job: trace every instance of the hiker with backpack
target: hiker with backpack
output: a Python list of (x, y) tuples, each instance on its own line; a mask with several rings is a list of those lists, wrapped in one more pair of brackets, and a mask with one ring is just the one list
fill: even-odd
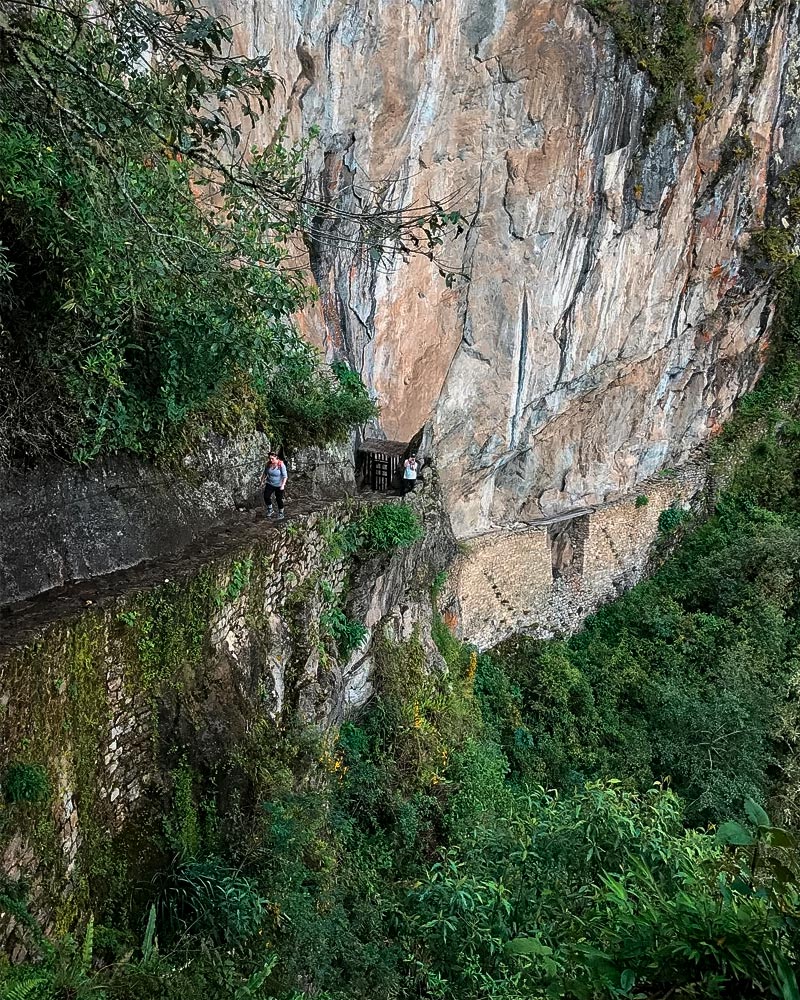
[(284, 519), (284, 491), (288, 476), (286, 467), (276, 452), (269, 452), (268, 461), (262, 473), (259, 484), (264, 490), (264, 500), (267, 518), (273, 516), (272, 497), (275, 496), (278, 514), (278, 520)]

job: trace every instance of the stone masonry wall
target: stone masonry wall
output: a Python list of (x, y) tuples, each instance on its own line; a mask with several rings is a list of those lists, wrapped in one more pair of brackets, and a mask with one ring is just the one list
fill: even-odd
[[(343, 554), (336, 541), (345, 525), (373, 506), (370, 502), (340, 501), (293, 520), (181, 579), (95, 604), (78, 617), (45, 627), (36, 640), (0, 658), (0, 781), (14, 765), (42, 765), (48, 773), (48, 801), (11, 803), (0, 793), (0, 874), (27, 885), (36, 918), (48, 932), (68, 929), (88, 897), (88, 881), (102, 869), (120, 836), (136, 854), (137, 818), (144, 807), (158, 811), (175, 753), (186, 752), (195, 767), (211, 772), (259, 719), (283, 720), (295, 712), (324, 729), (337, 724), (371, 696), (370, 639), (376, 629), (397, 639), (417, 628), (427, 645), (431, 662), (438, 661), (420, 594), (430, 593), (430, 574), (444, 567), (454, 552), (434, 487), (428, 487), (411, 500), (428, 530), (425, 538), (408, 549), (367, 558)], [(369, 626), (365, 641), (345, 662), (321, 622), (332, 601)], [(25, 940), (12, 913), (0, 913), (0, 940), (16, 960), (25, 954)]]
[(641, 491), (629, 498), (592, 511), (578, 513), (569, 518), (494, 532), (468, 540), (451, 577), (451, 601), (460, 608), (459, 628), (462, 636), (482, 649), (490, 647), (520, 631), (544, 637), (575, 631), (588, 615), (638, 582), (644, 575), (653, 543), (658, 535), (660, 514), (669, 507), (689, 507), (702, 496), (708, 477), (703, 465), (692, 464), (668, 477), (657, 477), (642, 485)]

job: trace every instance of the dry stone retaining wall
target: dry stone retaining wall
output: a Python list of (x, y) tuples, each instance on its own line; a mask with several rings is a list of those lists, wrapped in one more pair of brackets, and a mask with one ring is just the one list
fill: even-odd
[(646, 483), (639, 494), (596, 510), (551, 522), (506, 529), (468, 540), (452, 577), (452, 593), (460, 608), (460, 631), (465, 639), (487, 649), (521, 630), (544, 638), (577, 630), (586, 616), (639, 581), (645, 572), (652, 545), (659, 533), (659, 517), (666, 508), (692, 505), (702, 496), (708, 477), (703, 465), (689, 465), (669, 478), (661, 477)]
[[(257, 721), (267, 716), (279, 722), (296, 712), (323, 729), (335, 725), (369, 698), (372, 690), (369, 638), (344, 662), (320, 621), (332, 593), (348, 615), (397, 637), (414, 628), (429, 636), (419, 595), (429, 593), (431, 580), (419, 577), (442, 568), (453, 554), (436, 493), (430, 488), (411, 501), (429, 529), (425, 538), (407, 550), (355, 560), (335, 544), (336, 533), (373, 505), (346, 499), (294, 520), (184, 578), (87, 608), (81, 616), (46, 627), (37, 640), (0, 658), (0, 781), (12, 764), (41, 765), (47, 769), (51, 794), (47, 802), (0, 802), (0, 860), (4, 877), (27, 885), (35, 916), (49, 933), (67, 930), (85, 905), (92, 866), (100, 866), (114, 839), (133, 835), (141, 809), (158, 810), (178, 753), (204, 773), (226, 758)], [(11, 911), (0, 914), (0, 940), (17, 960), (25, 955), (25, 940)], [(428, 638), (431, 659), (438, 655)]]

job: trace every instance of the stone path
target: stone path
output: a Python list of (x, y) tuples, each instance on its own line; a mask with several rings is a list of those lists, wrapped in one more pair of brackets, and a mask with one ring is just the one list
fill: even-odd
[[(101, 606), (125, 594), (147, 589), (162, 582), (187, 578), (215, 557), (238, 549), (270, 532), (281, 531), (298, 519), (321, 510), (332, 503), (342, 500), (348, 494), (339, 494), (313, 497), (294, 494), (286, 503), (287, 518), (283, 521), (265, 518), (263, 508), (233, 511), (221, 522), (196, 539), (187, 547), (168, 556), (142, 562), (126, 569), (53, 588), (25, 600), (0, 607), (0, 661), (13, 649), (35, 640), (46, 626), (65, 619), (77, 617), (89, 606)], [(358, 494), (361, 500), (371, 500), (373, 494)]]

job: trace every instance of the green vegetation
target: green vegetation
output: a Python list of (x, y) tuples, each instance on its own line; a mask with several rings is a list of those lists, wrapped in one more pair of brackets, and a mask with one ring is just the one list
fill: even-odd
[(655, 100), (648, 113), (647, 132), (652, 135), (675, 116), (680, 103), (691, 99), (696, 119), (705, 120), (710, 110), (710, 102), (706, 94), (698, 90), (696, 71), (699, 60), (702, 28), (687, 0), (584, 0), (584, 7), (610, 26), (622, 51), (633, 59), (639, 69), (645, 70), (656, 89)]
[[(265, 720), (241, 742), (211, 786), (182, 765), (175, 771), (173, 805), (161, 838), (162, 865), (148, 881), (132, 882), (134, 905), (114, 927), (98, 912), (97, 925), (42, 951), (43, 964), (1, 970), (3, 997), (67, 998), (294, 997), (308, 991), (331, 1000), (413, 996), (502, 1000), (665, 996), (739, 997), (798, 996), (792, 964), (798, 959), (798, 849), (793, 835), (773, 826), (762, 807), (748, 800), (742, 820), (709, 831), (687, 829), (681, 799), (658, 784), (637, 792), (630, 782), (580, 782), (564, 793), (549, 792), (522, 777), (503, 747), (500, 731), (515, 715), (503, 716), (497, 691), (487, 692), (485, 677), (503, 670), (507, 660), (464, 652), (462, 668), (446, 676), (428, 674), (422, 645), (415, 639), (399, 647), (381, 639), (375, 650), (380, 697), (356, 723), (345, 724), (333, 742), (298, 724), (273, 726)], [(215, 799), (228, 805), (217, 821)]]
[(590, 775), (633, 777), (640, 787), (668, 774), (686, 800), (690, 821), (716, 821), (739, 812), (746, 795), (763, 800), (774, 790), (774, 776), (789, 748), (786, 743), (797, 721), (787, 697), (797, 674), (800, 525), (765, 511), (744, 512), (731, 504), (691, 535), (658, 574), (594, 616), (582, 633), (562, 642), (515, 641), (501, 650), (502, 664), (479, 670), (476, 682), (491, 701), (503, 707), (497, 725), (501, 744), (518, 772), (549, 785), (571, 787)]
[[(193, 743), (159, 747), (165, 781), (144, 800), (133, 831), (109, 839), (100, 805), (96, 734), (110, 725), (104, 694), (109, 649), (131, 659), (137, 698), (151, 707), (156, 742), (158, 703), (188, 702), (181, 732), (191, 732), (192, 692), (183, 689), (202, 656), (208, 624), (222, 606), (243, 599), (248, 616), (258, 617), (258, 590), (271, 568), (257, 553), (182, 583), (159, 586), (105, 627), (91, 614), (64, 637), (75, 675), (61, 681), (55, 652), (32, 646), (8, 683), (37, 672), (60, 696), (37, 700), (19, 719), (19, 761), (4, 775), (0, 830), (22, 834), (52, 867), (53, 883), (0, 885), (0, 910), (14, 916), (37, 964), (0, 965), (2, 1000), (170, 1000), (231, 998), (349, 1000), (596, 1000), (690, 998), (799, 1000), (796, 970), (800, 961), (800, 855), (795, 834), (800, 778), (797, 758), (800, 609), (800, 452), (797, 263), (787, 242), (782, 277), (783, 309), (771, 369), (715, 446), (724, 484), (711, 517), (701, 525), (676, 510), (662, 513), (660, 525), (672, 553), (653, 577), (590, 619), (578, 636), (547, 642), (519, 639), (483, 656), (456, 640), (435, 606), (444, 580), (432, 581), (432, 635), (448, 671), (432, 670), (421, 634), (398, 646), (381, 634), (373, 638), (375, 696), (362, 714), (327, 737), (299, 720), (292, 703), (274, 720), (264, 713), (215, 755), (188, 756)], [(39, 889), (59, 899), (50, 797), (59, 774), (38, 774), (30, 761), (55, 763), (65, 735), (71, 745), (83, 843), (68, 895), (57, 907), (54, 942), (43, 941), (30, 915)], [(334, 643), (343, 658), (365, 634), (320, 572), (296, 587), (288, 606), (294, 642), (329, 671)], [(341, 529), (326, 523), (323, 565), (412, 545), (422, 531), (409, 505), (378, 506)], [(291, 421), (311, 427), (320, 416), (312, 395)], [(317, 622), (304, 617), (321, 596), (324, 607)]]
[[(800, 552), (800, 440), (790, 406), (771, 390), (760, 407), (750, 400), (739, 436), (718, 443), (720, 467), (734, 448), (737, 458), (713, 516), (700, 526), (689, 521), (676, 549), (654, 576), (589, 620), (583, 633), (550, 643), (519, 639), (483, 656), (457, 642), (435, 609), (444, 578), (432, 581), (433, 635), (449, 670), (433, 672), (420, 635), (398, 646), (377, 634), (372, 651), (377, 696), (360, 716), (326, 737), (288, 711), (277, 722), (261, 717), (210, 771), (196, 769), (186, 756), (176, 761), (162, 796), (153, 795), (134, 846), (116, 841), (91, 863), (82, 904), (97, 922), (75, 932), (69, 922), (55, 947), (27, 938), (42, 963), (1, 971), (3, 996), (58, 1000), (84, 996), (135, 999), (225, 996), (285, 1000), (306, 994), (334, 1000), (426, 997), (439, 1000), (592, 1000), (799, 997), (795, 969), (800, 958), (800, 854), (794, 833), (798, 780), (795, 754)], [(231, 600), (252, 589), (261, 564), (254, 556), (199, 584), (186, 609), (168, 585), (118, 623), (149, 664), (185, 662), (194, 646), (172, 615), (217, 608), (221, 579)], [(297, 609), (319, 591), (330, 619), (319, 627), (346, 647), (329, 612), (342, 609), (330, 583), (311, 577)], [(364, 528), (378, 510), (411, 511), (387, 504), (356, 520), (355, 539), (385, 536)], [(321, 526), (333, 558), (342, 558), (340, 533), (332, 523)], [(174, 684), (172, 668), (143, 672), (150, 685)], [(2, 905), (24, 912), (23, 901), (6, 893)]]
[(230, 579), (226, 587), (217, 594), (217, 602), (220, 607), (239, 598), (249, 585), (253, 568), (253, 558), (249, 556), (242, 560), (234, 562), (231, 567)]
[(666, 535), (671, 535), (675, 533), (682, 523), (683, 525), (691, 516), (689, 511), (679, 507), (671, 507), (662, 511), (659, 516), (658, 523), (659, 531)]
[[(193, 741), (163, 748), (165, 782), (144, 801), (133, 833), (104, 840), (97, 809), (96, 731), (109, 723), (100, 698), (110, 637), (93, 635), (91, 615), (70, 636), (70, 655), (82, 672), (66, 706), (23, 719), (24, 760), (49, 760), (64, 731), (75, 746), (84, 849), (73, 876), (75, 891), (58, 911), (55, 944), (40, 940), (25, 909), (25, 884), (0, 886), (1, 909), (14, 914), (38, 964), (0, 968), (0, 997), (130, 1000), (318, 997), (322, 1000), (519, 1000), (797, 999), (800, 952), (800, 853), (795, 834), (800, 770), (796, 764), (800, 547), (800, 444), (795, 357), (797, 312), (785, 305), (772, 369), (715, 447), (724, 483), (708, 521), (663, 525), (673, 551), (653, 577), (591, 618), (578, 636), (546, 642), (518, 639), (484, 656), (457, 641), (436, 608), (444, 577), (432, 580), (432, 635), (448, 671), (434, 670), (421, 634), (398, 646), (379, 633), (372, 637), (376, 694), (365, 711), (331, 735), (302, 723), (291, 704), (274, 720), (264, 713), (214, 756), (189, 757)], [(243, 599), (253, 617), (269, 563), (255, 552), (186, 583), (161, 586), (113, 620), (114, 637), (139, 665), (139, 697), (189, 702), (184, 725), (191, 731), (191, 667), (201, 664), (205, 629), (222, 604)], [(384, 505), (355, 518), (346, 528), (323, 522), (322, 567), (295, 588), (288, 608), (301, 669), (316, 650), (320, 671), (331, 669), (333, 643), (344, 657), (364, 628), (344, 615), (340, 594), (320, 574), (346, 555), (358, 560), (391, 544), (412, 544), (421, 529), (407, 505)], [(0, 810), (3, 832), (22, 829), (44, 853), (53, 826), (47, 802), (12, 803)], [(61, 691), (55, 659), (38, 665)], [(15, 667), (25, 674), (42, 649)], [(794, 301), (787, 271), (784, 303)], [(321, 620), (307, 620), (322, 598)]]
[(383, 503), (375, 506), (342, 528), (327, 534), (329, 556), (333, 559), (353, 555), (368, 556), (389, 552), (397, 548), (407, 548), (423, 537), (423, 530), (418, 517), (410, 506), (402, 503)]
[(343, 660), (347, 660), (350, 654), (361, 645), (367, 634), (367, 627), (361, 622), (348, 618), (344, 611), (339, 607), (335, 605), (324, 610), (320, 617), (320, 624), (325, 632), (335, 641), (339, 655)]
[(211, 427), (227, 433), (263, 427), (275, 442), (298, 446), (339, 440), (377, 413), (357, 374), (340, 362), (329, 368), (296, 333), (290, 317), (313, 297), (311, 287), (292, 263), (299, 239), (366, 250), (377, 260), (397, 246), (435, 258), (450, 227), (461, 224), (459, 214), (435, 205), (395, 211), (376, 196), (361, 213), (303, 198), (300, 167), (314, 131), (298, 146), (287, 146), (280, 128), (266, 148), (250, 148), (253, 127), (277, 91), (264, 57), (249, 59), (231, 54), (232, 28), (189, 0), (171, 0), (154, 8), (137, 0), (102, 0), (89, 9), (66, 0), (11, 0), (4, 9), (0, 53), (0, 179), (0, 465), (28, 463), (53, 454), (83, 462), (120, 449), (149, 456), (170, 455)]
[[(415, 512), (405, 504), (382, 503), (373, 507), (340, 528), (328, 523), (322, 523), (318, 529), (327, 542), (326, 559), (332, 562), (346, 557), (364, 558), (387, 553), (399, 548), (410, 547), (423, 536), (422, 526)], [(367, 636), (367, 627), (361, 622), (348, 617), (342, 606), (343, 595), (337, 596), (327, 581), (320, 580), (320, 590), (325, 606), (320, 615), (319, 622), (322, 633), (334, 641), (339, 657), (345, 660), (358, 648)]]
[(3, 777), (2, 785), (7, 803), (24, 802), (43, 802), (49, 799), (51, 792), (50, 785), (46, 770), (40, 765), (24, 763), (11, 764)]
[[(103, 722), (90, 692), (104, 657), (93, 657), (89, 632), (71, 640), (85, 662), (89, 691), (75, 692), (74, 713), (30, 727), (28, 759), (51, 759), (39, 731), (75, 725), (89, 844), (74, 877), (79, 890), (58, 917), (61, 935), (53, 946), (22, 930), (40, 964), (0, 969), (0, 996), (63, 1000), (86, 996), (124, 1000), (199, 997), (353, 1000), (423, 997), (432, 1000), (663, 1000), (664, 996), (752, 1000), (799, 997), (795, 969), (800, 959), (800, 852), (794, 835), (800, 775), (796, 762), (800, 547), (800, 441), (791, 373), (795, 329), (790, 309), (775, 344), (777, 365), (715, 447), (726, 482), (708, 521), (665, 525), (673, 551), (653, 577), (590, 619), (580, 635), (547, 642), (519, 638), (484, 656), (457, 641), (436, 609), (444, 578), (432, 580), (432, 633), (448, 672), (433, 671), (421, 635), (400, 645), (373, 635), (375, 698), (359, 717), (327, 736), (300, 721), (289, 705), (280, 719), (260, 718), (210, 765), (190, 760), (187, 746), (163, 750), (174, 762), (162, 789), (143, 805), (134, 838), (103, 842), (91, 822), (93, 733)], [(138, 659), (142, 692), (170, 697), (185, 682), (186, 664), (200, 663), (205, 624), (224, 603), (244, 598), (255, 615), (263, 563), (255, 553), (182, 585), (166, 584), (118, 617), (119, 635)], [(420, 529), (409, 505), (383, 505), (338, 528), (333, 520), (319, 525), (327, 545), (321, 565), (414, 541)], [(332, 642), (345, 657), (364, 628), (345, 616), (339, 594), (318, 573), (295, 589), (297, 638), (321, 649), (320, 668), (329, 669)], [(23, 885), (0, 889), (3, 908), (27, 923)], [(44, 821), (43, 802), (19, 807), (36, 832)], [(309, 623), (306, 610), (322, 598), (321, 619)], [(87, 928), (78, 915), (95, 913)]]
[(382, 504), (375, 507), (357, 523), (357, 545), (368, 553), (379, 553), (410, 546), (422, 537), (423, 533), (420, 523), (414, 511), (406, 504)]

